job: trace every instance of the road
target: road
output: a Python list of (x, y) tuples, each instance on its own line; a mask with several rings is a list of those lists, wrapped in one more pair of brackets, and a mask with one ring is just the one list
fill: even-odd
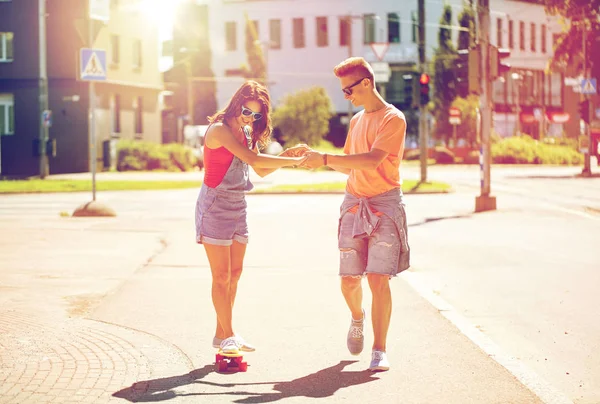
[[(448, 305), (440, 311), (454, 313), (485, 335), (498, 348), (487, 353), (494, 357), (498, 352), (517, 363), (510, 370), (517, 374), (523, 368), (531, 370), (520, 375), (534, 375), (527, 387), (540, 390), (552, 386), (578, 404), (600, 403), (600, 357), (595, 354), (600, 348), (600, 326), (596, 314), (600, 285), (600, 259), (597, 246), (600, 239), (600, 185), (598, 178), (573, 178), (578, 168), (494, 168), (492, 188), (498, 199), (498, 211), (472, 214), (479, 173), (475, 167), (430, 167), (430, 179), (450, 182), (458, 192), (446, 195), (407, 195), (412, 266), (402, 277), (424, 296), (430, 295), (441, 299)], [(336, 271), (335, 238), (335, 220), (340, 200), (340, 195), (306, 196), (250, 195), (249, 199), (250, 225), (255, 235), (247, 256), (252, 268), (261, 268), (279, 281), (279, 271), (293, 263), (295, 269), (288, 274), (291, 280), (311, 278), (329, 282), (323, 271)], [(195, 189), (161, 192), (104, 192), (99, 197), (117, 211), (121, 220), (130, 221), (132, 228), (154, 231), (158, 223), (169, 224), (171, 230), (180, 233), (176, 247), (190, 234)], [(0, 218), (8, 222), (18, 217), (28, 217), (30, 228), (40, 227), (63, 211), (69, 212), (90, 198), (87, 194), (0, 196)], [(200, 355), (201, 347), (183, 338), (174, 321), (184, 319), (178, 315), (161, 326), (147, 320), (142, 328), (174, 341), (193, 357)], [(108, 301), (95, 315), (104, 320), (115, 320), (111, 310), (117, 303)], [(121, 309), (127, 305), (121, 304), (117, 320), (123, 323), (134, 321), (139, 313)], [(173, 251), (169, 265), (173, 269), (193, 264)], [(278, 289), (269, 289), (267, 295), (281, 299), (286, 297)], [(405, 177), (416, 178), (419, 168), (407, 167)], [(294, 327), (290, 326), (280, 337), (293, 339)], [(402, 341), (409, 330), (394, 328)], [(298, 302), (297, 307), (316, 308), (315, 304)], [(273, 307), (268, 313), (283, 321)], [(162, 275), (154, 275), (160, 283), (167, 281)], [(157, 289), (149, 288), (147, 292), (149, 298)], [(264, 282), (267, 278), (259, 277), (253, 281)], [(276, 232), (283, 225), (288, 231)], [(334, 310), (344, 312), (340, 305)]]

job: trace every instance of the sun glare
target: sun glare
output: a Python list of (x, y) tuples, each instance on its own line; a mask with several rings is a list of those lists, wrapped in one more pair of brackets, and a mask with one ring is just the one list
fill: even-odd
[(147, 17), (150, 20), (159, 27), (160, 32), (164, 35), (172, 32), (172, 27), (174, 22), (176, 7), (182, 0), (143, 0), (141, 5), (144, 13)]

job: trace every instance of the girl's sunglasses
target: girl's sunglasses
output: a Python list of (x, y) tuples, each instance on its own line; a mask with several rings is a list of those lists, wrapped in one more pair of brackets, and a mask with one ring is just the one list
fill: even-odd
[(242, 115), (248, 117), (248, 116), (252, 116), (255, 122), (261, 119), (263, 115), (260, 113), (254, 112), (251, 110), (242, 105)]

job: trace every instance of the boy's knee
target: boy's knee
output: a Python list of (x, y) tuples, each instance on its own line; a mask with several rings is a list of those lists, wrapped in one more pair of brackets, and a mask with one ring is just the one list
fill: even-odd
[(360, 288), (361, 284), (362, 277), (358, 276), (343, 276), (342, 275), (341, 280), (342, 289), (347, 290), (354, 290)]
[(389, 288), (389, 275), (377, 274), (369, 273), (371, 274), (367, 274), (367, 278), (371, 289), (373, 292), (385, 290)]

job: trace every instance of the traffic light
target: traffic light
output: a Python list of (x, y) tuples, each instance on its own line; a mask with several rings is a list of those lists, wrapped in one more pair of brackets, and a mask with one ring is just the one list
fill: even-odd
[(424, 106), (428, 104), (430, 99), (429, 94), (429, 89), (430, 77), (427, 73), (422, 73), (419, 80), (420, 88), (420, 106)]
[(404, 94), (404, 100), (405, 108), (412, 108), (413, 104), (414, 84), (414, 75), (411, 73), (402, 75), (403, 80), (404, 88), (403, 86)]
[(590, 101), (586, 99), (579, 104), (579, 111), (581, 119), (587, 124), (590, 124), (589, 106)]
[(492, 81), (497, 78), (502, 76), (510, 70), (511, 66), (502, 62), (502, 59), (509, 57), (511, 53), (509, 49), (500, 49), (494, 46), (490, 46), (490, 80)]
[(480, 50), (478, 45), (470, 49), (466, 49), (458, 50), (458, 55), (456, 63), (455, 87), (457, 91), (457, 95), (464, 98), (473, 93), (476, 94), (481, 94), (480, 58)]

